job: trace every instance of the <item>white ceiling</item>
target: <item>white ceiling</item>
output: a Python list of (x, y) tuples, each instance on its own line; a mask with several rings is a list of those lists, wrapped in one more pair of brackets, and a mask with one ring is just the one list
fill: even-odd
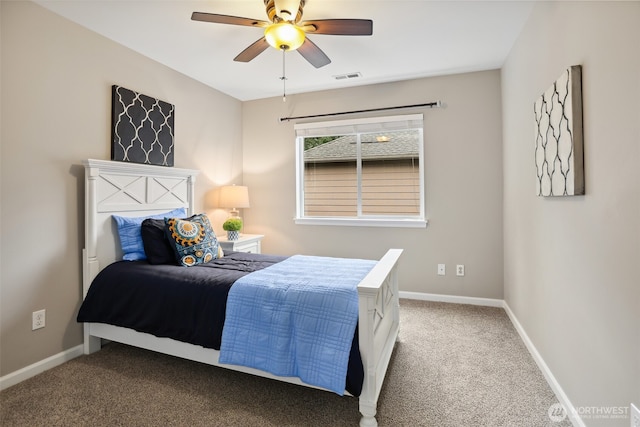
[[(373, 20), (373, 36), (347, 36), (313, 35), (309, 37), (331, 58), (332, 63), (316, 70), (296, 52), (288, 52), (285, 57), (288, 94), (448, 74), (500, 68), (519, 34), (532, 8), (532, 1), (340, 0), (306, 0), (303, 19), (357, 18)], [(233, 58), (250, 44), (262, 37), (262, 29), (256, 28), (199, 22), (190, 20), (193, 11), (223, 14), (266, 20), (264, 0), (206, 1), (168, 0), (35, 0), (41, 5), (77, 23), (220, 91), (243, 101), (282, 95), (282, 53), (270, 48), (248, 63), (233, 62)], [(362, 78), (337, 81), (333, 76), (360, 71)]]

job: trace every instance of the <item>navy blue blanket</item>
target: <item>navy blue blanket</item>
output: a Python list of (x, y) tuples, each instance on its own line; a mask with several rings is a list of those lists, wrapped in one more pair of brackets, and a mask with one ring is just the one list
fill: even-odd
[[(93, 281), (77, 317), (78, 322), (104, 323), (124, 327), (151, 334), (158, 337), (168, 337), (176, 340), (219, 350), (225, 318), (228, 293), (234, 282), (248, 273), (262, 269), (286, 259), (287, 257), (235, 252), (231, 252), (220, 258), (205, 264), (189, 267), (170, 265), (151, 265), (144, 261), (124, 261), (116, 262), (104, 268)], [(345, 389), (357, 397), (360, 393), (364, 374), (358, 344), (357, 328), (352, 344)]]

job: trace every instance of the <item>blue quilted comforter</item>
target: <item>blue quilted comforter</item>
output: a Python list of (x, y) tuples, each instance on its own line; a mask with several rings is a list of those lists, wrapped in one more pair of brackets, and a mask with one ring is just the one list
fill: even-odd
[(342, 395), (345, 389), (345, 380), (350, 351), (358, 318), (358, 300), (357, 285), (374, 266), (376, 261), (306, 256), (296, 255), (276, 264), (238, 279), (229, 292), (219, 360), (222, 363), (240, 365), (259, 369), (281, 376), (294, 376), (309, 384), (325, 388)]

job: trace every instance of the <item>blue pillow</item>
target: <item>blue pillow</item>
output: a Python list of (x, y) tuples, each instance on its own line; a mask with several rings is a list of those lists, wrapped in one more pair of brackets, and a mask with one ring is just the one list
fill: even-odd
[(126, 217), (111, 215), (117, 224), (121, 247), (123, 254), (123, 260), (133, 261), (134, 260), (146, 260), (141, 233), (141, 225), (144, 220), (148, 218), (158, 219), (162, 219), (166, 217), (182, 217), (186, 216), (186, 208), (179, 208), (165, 213), (150, 216), (138, 217)]

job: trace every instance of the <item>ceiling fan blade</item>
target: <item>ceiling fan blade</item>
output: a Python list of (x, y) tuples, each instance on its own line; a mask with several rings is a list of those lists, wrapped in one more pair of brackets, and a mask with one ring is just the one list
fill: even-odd
[(268, 43), (264, 37), (261, 38), (249, 46), (234, 58), (234, 61), (241, 62), (248, 62), (252, 60), (269, 47)]
[(246, 26), (264, 27), (270, 24), (269, 22), (248, 18), (208, 13), (198, 12), (193, 12), (191, 19), (197, 21), (226, 24)]
[(323, 51), (308, 38), (306, 38), (304, 42), (297, 50), (304, 58), (316, 68), (319, 68), (329, 64), (331, 61)]
[(358, 35), (367, 36), (373, 34), (373, 21), (364, 19), (328, 19), (324, 20), (303, 21), (299, 25), (307, 32), (315, 34), (340, 35)]

